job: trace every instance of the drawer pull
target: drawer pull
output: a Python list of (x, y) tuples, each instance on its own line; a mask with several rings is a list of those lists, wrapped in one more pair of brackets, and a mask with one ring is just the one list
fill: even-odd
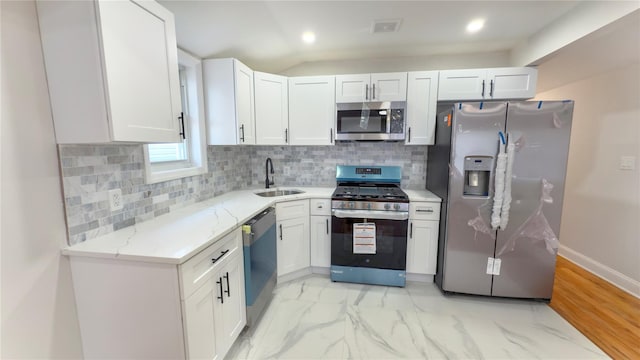
[(224, 303), (224, 299), (223, 295), (224, 295), (222, 282), (222, 278), (218, 278), (220, 279), (215, 283), (219, 285), (220, 292), (220, 296), (217, 297), (217, 299), (221, 300), (222, 305)]
[(433, 209), (416, 209), (416, 212), (421, 213), (432, 213), (434, 212)]
[(220, 256), (216, 258), (212, 258), (212, 264), (214, 264), (230, 251), (230, 250), (226, 249), (228, 250), (221, 251), (221, 255)]

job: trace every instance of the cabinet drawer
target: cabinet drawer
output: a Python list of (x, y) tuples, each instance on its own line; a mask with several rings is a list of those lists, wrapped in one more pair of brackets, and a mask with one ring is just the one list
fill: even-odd
[(188, 260), (179, 267), (180, 279), (182, 291), (181, 297), (185, 299), (209, 279), (216, 268), (227, 259), (242, 251), (242, 243), (241, 228), (239, 227), (218, 241)]
[(309, 217), (309, 200), (295, 200), (297, 201), (280, 202), (276, 204), (276, 215), (277, 221), (301, 217)]
[(409, 215), (410, 219), (423, 220), (439, 220), (440, 216), (440, 203), (432, 202), (410, 202), (410, 213)]
[(331, 200), (329, 199), (311, 199), (310, 202), (310, 215), (331, 215)]

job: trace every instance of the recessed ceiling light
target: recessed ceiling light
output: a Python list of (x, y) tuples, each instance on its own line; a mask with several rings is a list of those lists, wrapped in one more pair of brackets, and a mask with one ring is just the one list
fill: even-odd
[(302, 34), (302, 39), (305, 43), (310, 44), (314, 43), (316, 39), (315, 33), (310, 31), (307, 31)]
[(467, 32), (472, 33), (474, 33), (482, 29), (484, 25), (485, 21), (484, 19), (475, 19), (468, 23), (468, 24), (466, 28)]

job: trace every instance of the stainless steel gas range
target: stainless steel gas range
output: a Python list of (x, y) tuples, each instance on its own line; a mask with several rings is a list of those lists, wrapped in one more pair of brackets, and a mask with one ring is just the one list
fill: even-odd
[(409, 212), (409, 198), (400, 188), (401, 176), (401, 168), (396, 166), (354, 166), (338, 165), (336, 175), (337, 187), (332, 196), (331, 270), (330, 275), (332, 281), (350, 282), (404, 287), (406, 274), (407, 231)]

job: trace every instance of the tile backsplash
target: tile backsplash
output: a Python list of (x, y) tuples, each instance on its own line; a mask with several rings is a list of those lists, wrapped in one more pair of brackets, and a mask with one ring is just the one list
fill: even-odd
[[(153, 218), (193, 203), (205, 200), (229, 191), (264, 186), (265, 162), (267, 157), (272, 157), (275, 173), (275, 186), (335, 186), (335, 167), (340, 164), (357, 165), (394, 165), (402, 167), (402, 187), (407, 188), (424, 189), (426, 180), (427, 146), (406, 146), (402, 143), (382, 142), (361, 143), (340, 142), (333, 146), (208, 146), (208, 170), (205, 174), (153, 184), (146, 184), (144, 177), (144, 158), (142, 145), (60, 145), (59, 149), (69, 243), (73, 245)], [(109, 207), (108, 190), (121, 188), (124, 206), (123, 210), (111, 211)]]

